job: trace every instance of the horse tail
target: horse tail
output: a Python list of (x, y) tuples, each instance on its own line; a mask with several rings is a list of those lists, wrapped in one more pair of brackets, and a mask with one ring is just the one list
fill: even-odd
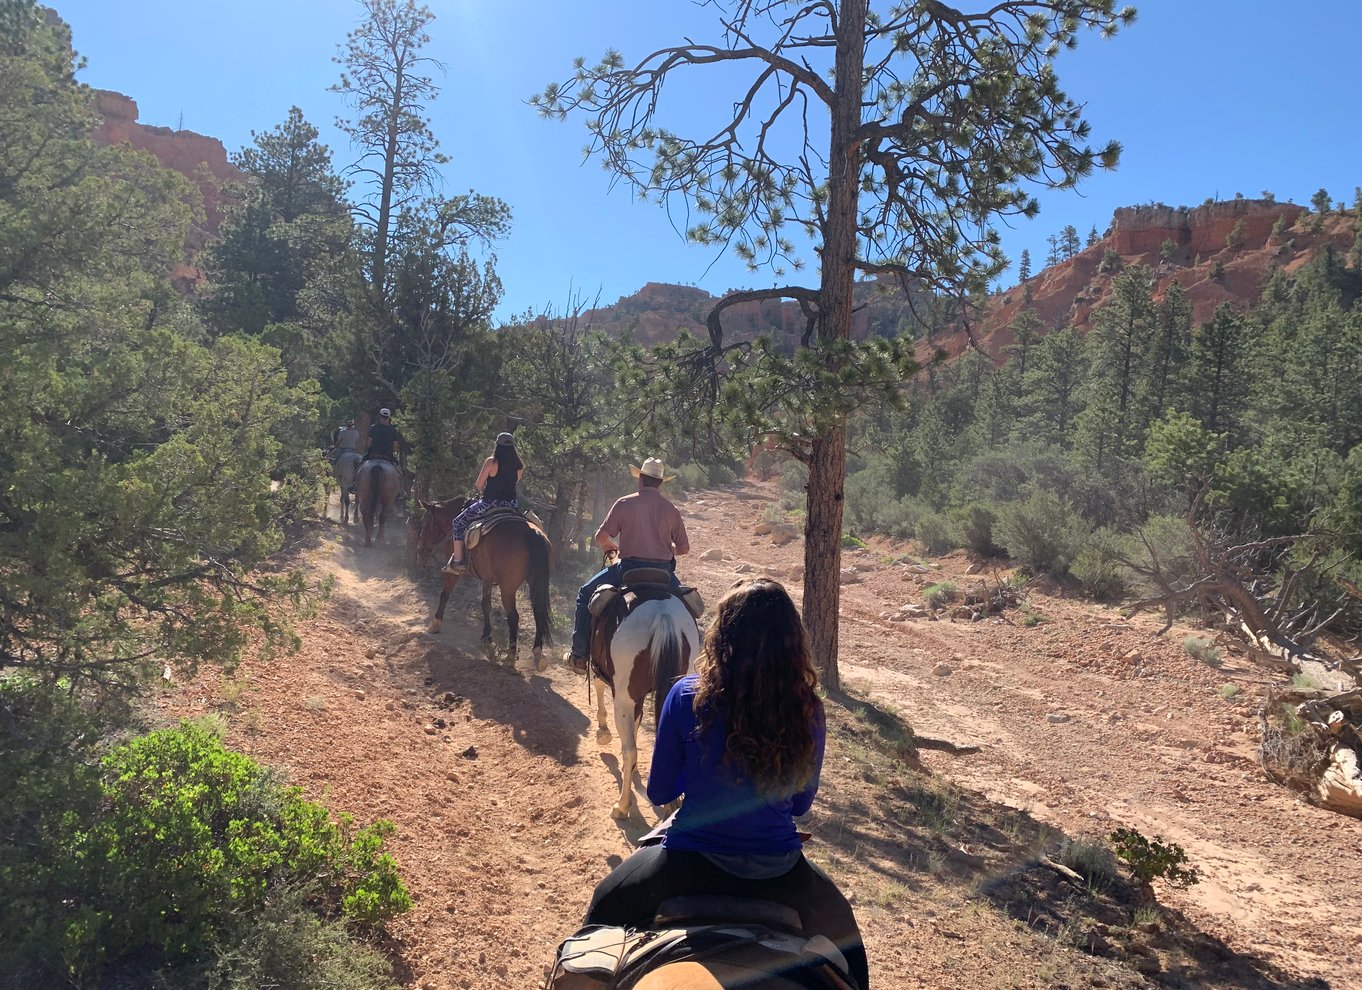
[(552, 547), (547, 537), (532, 528), (528, 528), (528, 535), (530, 599), (537, 630), (543, 633), (547, 639), (550, 632), (551, 619), (550, 598), (550, 576), (552, 565)]
[[(681, 656), (684, 640), (674, 615), (668, 610), (664, 610), (654, 620), (650, 644), (654, 678), (652, 697), (654, 718), (657, 718), (666, 696), (675, 680), (684, 673)], [(670, 599), (678, 603), (680, 599)]]
[[(377, 517), (382, 497), (382, 491), (385, 481), (385, 475), (382, 469), (377, 467), (369, 467), (367, 476), (369, 483), (367, 491), (368, 496), (366, 518), (371, 520)], [(380, 462), (370, 462), (376, 464)]]

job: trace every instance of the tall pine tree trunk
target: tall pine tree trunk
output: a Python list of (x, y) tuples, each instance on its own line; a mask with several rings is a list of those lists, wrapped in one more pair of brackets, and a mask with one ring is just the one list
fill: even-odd
[[(845, 0), (840, 6), (835, 64), (835, 90), (831, 116), (829, 188), (821, 261), (818, 337), (825, 344), (850, 338), (857, 239), (856, 229), (859, 180), (857, 131), (861, 122), (867, 0)], [(820, 680), (828, 690), (839, 690), (838, 646), (841, 544), (845, 472), (845, 418), (839, 416), (815, 435), (810, 453), (805, 553), (804, 618)]]
[(841, 689), (838, 662), (839, 608), (842, 522), (844, 502), (843, 492), (845, 473), (845, 427), (840, 424), (823, 432), (813, 440), (810, 462), (805, 537), (805, 568), (803, 610), (812, 657), (824, 687), (833, 691)]

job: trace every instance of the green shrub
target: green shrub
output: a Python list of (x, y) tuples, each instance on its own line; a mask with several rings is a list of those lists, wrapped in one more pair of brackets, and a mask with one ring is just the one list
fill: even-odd
[(924, 601), (933, 608), (941, 608), (955, 600), (958, 594), (957, 586), (952, 582), (947, 581), (934, 584), (925, 587), (922, 592)]
[(959, 546), (959, 539), (947, 518), (939, 513), (928, 510), (918, 516), (914, 535), (927, 553), (934, 555), (945, 553)]
[(1185, 866), (1187, 859), (1186, 851), (1176, 843), (1165, 844), (1158, 837), (1151, 841), (1135, 829), (1121, 828), (1110, 833), (1109, 838), (1114, 847), (1116, 856), (1127, 863), (1138, 880), (1147, 884), (1160, 877), (1173, 886), (1183, 888), (1189, 887), (1199, 882), (1200, 878), (1195, 868)]
[(1033, 574), (1047, 573), (1057, 576), (1065, 574), (1086, 534), (1086, 525), (1067, 503), (1047, 491), (1033, 491), (1023, 500), (1003, 507), (999, 528), (1000, 538), (1008, 553), (1021, 566)]
[(988, 557), (999, 555), (1000, 549), (993, 539), (993, 532), (997, 519), (996, 513), (985, 506), (974, 504), (956, 510), (952, 515), (952, 521), (964, 547), (981, 556)]
[(1065, 839), (1056, 857), (1057, 861), (1078, 873), (1091, 885), (1098, 888), (1106, 888), (1116, 876), (1116, 861), (1111, 850), (1098, 839)]
[(1209, 640), (1194, 636), (1189, 636), (1183, 639), (1183, 648), (1189, 655), (1213, 667), (1218, 667), (1221, 662), (1221, 650)]
[(851, 533), (843, 533), (841, 540), (841, 546), (845, 549), (864, 549), (867, 545), (864, 540)]
[(790, 461), (783, 464), (779, 485), (779, 502), (783, 509), (805, 509), (808, 479), (808, 467), (797, 461)]
[(1124, 570), (1114, 558), (1113, 554), (1119, 540), (1114, 532), (1108, 529), (1100, 529), (1094, 533), (1078, 552), (1070, 567), (1070, 572), (1088, 595), (1098, 601), (1111, 602), (1123, 597), (1127, 590)]
[[(101, 811), (67, 818), (65, 881), (69, 888), (29, 908), (30, 931), (21, 933), (31, 950), (62, 961), (77, 985), (121, 959), (133, 958), (162, 967), (199, 966), (211, 946), (242, 945), (242, 928), (269, 906), (274, 891), (293, 890), (314, 916), (372, 929), (408, 908), (412, 903), (383, 844), (394, 828), (386, 821), (358, 831), (346, 815), (334, 824), (325, 808), (302, 798), (300, 789), (286, 786), (248, 757), (231, 751), (203, 724), (183, 723), (179, 728), (155, 732), (115, 748), (101, 762)], [(60, 945), (49, 941), (60, 932)]]

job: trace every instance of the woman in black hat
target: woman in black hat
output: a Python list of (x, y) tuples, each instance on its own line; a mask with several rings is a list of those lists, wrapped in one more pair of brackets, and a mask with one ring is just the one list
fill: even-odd
[(464, 533), (473, 521), (495, 508), (517, 508), (517, 483), (524, 470), (524, 464), (516, 451), (512, 434), (504, 432), (497, 436), (493, 454), (485, 460), (475, 484), (479, 497), (470, 502), (452, 522), (452, 554), (443, 572), (451, 574), (460, 574), (465, 570)]

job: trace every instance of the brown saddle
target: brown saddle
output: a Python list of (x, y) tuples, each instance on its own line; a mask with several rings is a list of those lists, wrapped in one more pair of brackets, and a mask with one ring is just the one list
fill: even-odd
[(475, 547), (483, 536), (499, 526), (508, 523), (521, 523), (537, 531), (542, 535), (543, 531), (528, 518), (528, 510), (524, 513), (517, 509), (498, 507), (479, 517), (471, 523), (465, 533), (465, 547), (470, 550)]
[(648, 929), (589, 927), (561, 944), (550, 982), (552, 990), (585, 990), (608, 987), (638, 990), (730, 990), (741, 987), (761, 987), (767, 990), (854, 990), (845, 958), (832, 942), (822, 935), (808, 936), (801, 927), (798, 913), (781, 903), (734, 896), (702, 895), (669, 898), (660, 905), (653, 923)]

